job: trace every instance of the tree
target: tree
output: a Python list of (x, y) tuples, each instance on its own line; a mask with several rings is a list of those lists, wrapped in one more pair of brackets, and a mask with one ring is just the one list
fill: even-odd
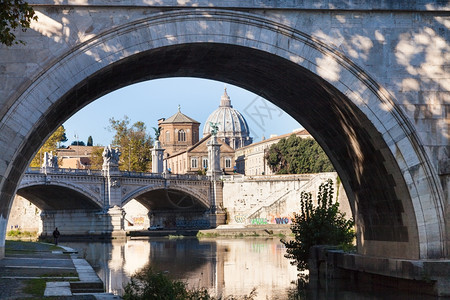
[(334, 171), (334, 168), (323, 150), (315, 140), (310, 138), (304, 139), (293, 134), (288, 138), (283, 138), (277, 143), (272, 145), (266, 153), (265, 158), (268, 165), (274, 173), (281, 174), (297, 174), (310, 173), (329, 172)]
[(61, 126), (64, 130), (63, 136), (62, 134), (60, 141), (59, 139), (58, 144), (58, 148), (62, 147), (61, 146), (61, 143), (67, 142), (68, 140), (66, 135), (65, 130), (63, 126)]
[(344, 245), (349, 248), (352, 244), (355, 236), (353, 218), (345, 219), (345, 213), (339, 212), (339, 202), (333, 203), (333, 181), (330, 179), (320, 185), (317, 197), (318, 202), (316, 207), (313, 204), (311, 193), (302, 192), (300, 201), (301, 203), (301, 211), (299, 214), (295, 213), (292, 221), (291, 228), (294, 235), (294, 240), (287, 241), (283, 240), (281, 241), (287, 247), (285, 257), (295, 260), (291, 263), (297, 265), (297, 270), (305, 270), (308, 266), (309, 251), (312, 246), (317, 245)]
[(32, 7), (27, 3), (21, 0), (2, 0), (0, 3), (0, 43), (4, 44), (8, 46), (19, 43), (26, 44), (21, 40), (16, 40), (16, 36), (13, 32), (16, 28), (21, 27), (21, 30), (25, 32), (30, 26), (32, 20), (37, 21), (37, 17)]
[(104, 147), (96, 146), (95, 146), (92, 151), (90, 157), (90, 169), (95, 170), (100, 170), (102, 169), (103, 161), (103, 153)]
[(47, 140), (44, 144), (39, 150), (38, 152), (33, 159), (30, 164), (30, 167), (39, 167), (42, 165), (42, 161), (44, 153), (45, 152), (56, 152), (53, 154), (56, 154), (57, 145), (62, 139), (65, 135), (65, 130), (63, 126), (60, 126)]
[(93, 140), (92, 136), (89, 136), (87, 142), (87, 146), (93, 146)]
[(78, 141), (73, 141), (71, 144), (71, 145), (76, 146), (85, 146), (85, 143), (82, 141), (80, 141), (76, 140)]
[(115, 133), (112, 144), (113, 147), (119, 147), (122, 154), (120, 158), (119, 165), (119, 170), (125, 170), (141, 172), (149, 171), (151, 166), (151, 154), (152, 140), (150, 136), (146, 131), (146, 127), (144, 123), (140, 121), (134, 123), (130, 128), (130, 119), (125, 115), (123, 120), (116, 120), (113, 118), (110, 119), (110, 129), (115, 131)]

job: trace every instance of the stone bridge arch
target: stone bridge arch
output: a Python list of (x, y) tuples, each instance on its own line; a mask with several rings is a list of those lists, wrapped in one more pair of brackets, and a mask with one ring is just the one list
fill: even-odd
[[(1, 110), (0, 141), (9, 141), (9, 147), (1, 156), (1, 169), (3, 176), (0, 186), (3, 228), (11, 199), (21, 175), (33, 155), (51, 131), (83, 106), (112, 90), (140, 81), (164, 77), (187, 76), (214, 79), (237, 85), (263, 96), (291, 114), (316, 138), (329, 156), (341, 177), (352, 205), (358, 228), (358, 251), (363, 254), (409, 258), (435, 258), (448, 256), (447, 244), (449, 239), (448, 226), (445, 219), (443, 191), (434, 166), (426, 153), (414, 127), (399, 107), (396, 100), (373, 78), (335, 47), (318, 39), (275, 20), (246, 12), (215, 9), (182, 9), (152, 14), (94, 34), (55, 55), (30, 75), (29, 81), (23, 83), (18, 91), (10, 95)], [(43, 34), (51, 29), (37, 26), (37, 31)]]
[[(37, 206), (42, 210), (62, 210), (85, 209), (95, 209), (100, 210), (103, 206), (103, 200), (95, 194), (84, 187), (79, 186), (68, 182), (63, 182), (53, 181), (50, 183), (44, 183), (38, 180), (36, 181), (28, 181), (19, 185), (17, 192), (18, 195), (24, 197)], [(75, 200), (74, 197), (78, 197)]]
[(125, 195), (122, 201), (122, 206), (123, 206), (133, 199), (137, 198), (141, 195), (155, 191), (167, 190), (171, 190), (181, 192), (193, 197), (203, 206), (208, 209), (210, 205), (209, 197), (208, 193), (204, 193), (200, 190), (193, 189), (188, 186), (173, 186), (168, 187), (156, 185), (146, 186), (137, 189)]

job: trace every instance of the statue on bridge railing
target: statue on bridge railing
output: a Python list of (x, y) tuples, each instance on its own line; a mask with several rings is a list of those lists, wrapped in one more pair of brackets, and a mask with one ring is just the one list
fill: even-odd
[(218, 131), (219, 131), (219, 127), (217, 126), (221, 123), (217, 123), (209, 122), (210, 124), (210, 132), (212, 136), (216, 136)]
[(121, 153), (119, 150), (120, 149), (115, 149), (111, 148), (111, 144), (107, 146), (106, 145), (102, 154), (103, 158), (103, 164), (104, 168), (106, 166), (118, 167), (119, 163), (119, 160)]
[(158, 141), (159, 141), (160, 133), (161, 135), (161, 129), (163, 128), (159, 127), (158, 128), (152, 127), (154, 129), (155, 135), (155, 140)]
[(52, 151), (51, 153), (45, 152), (43, 162), (41, 167), (44, 169), (50, 168), (57, 169), (58, 167), (58, 159), (56, 155), (53, 155)]

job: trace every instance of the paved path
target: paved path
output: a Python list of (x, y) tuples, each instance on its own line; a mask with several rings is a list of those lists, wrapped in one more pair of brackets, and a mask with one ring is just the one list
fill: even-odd
[(27, 280), (38, 278), (49, 278), (46, 287), (44, 297), (56, 297), (54, 299), (77, 299), (81, 300), (100, 299), (120, 299), (120, 297), (105, 293), (99, 293), (103, 288), (103, 283), (86, 260), (78, 258), (72, 249), (65, 247), (57, 249), (53, 244), (26, 242), (17, 242), (7, 241), (6, 248), (5, 258), (0, 260), (0, 299), (21, 299), (33, 296), (26, 293), (24, 289), (26, 285)]

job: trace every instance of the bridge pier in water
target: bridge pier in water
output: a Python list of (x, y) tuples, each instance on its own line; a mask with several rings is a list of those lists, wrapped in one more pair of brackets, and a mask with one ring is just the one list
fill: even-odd
[(41, 237), (52, 237), (52, 233), (56, 226), (58, 227), (63, 237), (78, 237), (82, 238), (93, 237), (93, 236), (101, 238), (116, 238), (125, 237), (124, 222), (124, 209), (117, 207), (113, 207), (107, 211), (83, 209), (69, 210), (48, 210), (41, 213), (42, 228)]

